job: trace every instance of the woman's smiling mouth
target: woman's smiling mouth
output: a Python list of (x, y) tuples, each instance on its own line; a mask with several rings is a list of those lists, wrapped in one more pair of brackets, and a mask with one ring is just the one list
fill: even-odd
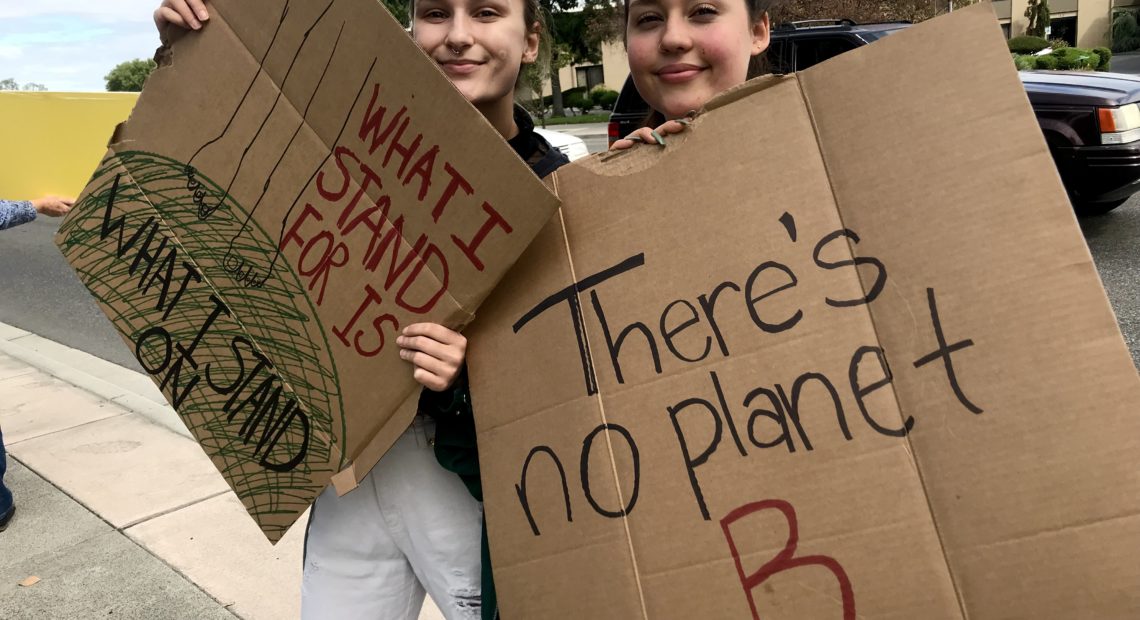
[(656, 72), (659, 79), (668, 83), (683, 83), (691, 80), (704, 71), (704, 67), (683, 63), (677, 63), (664, 66)]

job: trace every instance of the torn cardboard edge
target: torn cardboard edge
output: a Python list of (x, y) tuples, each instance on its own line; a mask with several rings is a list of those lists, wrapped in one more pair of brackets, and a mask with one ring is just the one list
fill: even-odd
[[(730, 105), (751, 95), (798, 79), (795, 74), (782, 75), (768, 74), (759, 76), (725, 91), (717, 95), (698, 111), (686, 131), (671, 135), (664, 148), (650, 144), (636, 144), (629, 149), (604, 151), (574, 162), (574, 166), (580, 166), (604, 176), (622, 176), (644, 171), (654, 166), (663, 158), (684, 147), (685, 142), (699, 129), (703, 117), (707, 112)], [(551, 176), (558, 175), (557, 170)]]
[(410, 427), (417, 412), (421, 387), (417, 382), (416, 387), (397, 409), (390, 420), (406, 418), (406, 423), (389, 424), (379, 429), (367, 443), (359, 455), (331, 477), (331, 482), (338, 496), (342, 496), (357, 488), (359, 484), (381, 460), (384, 455), (402, 434)]

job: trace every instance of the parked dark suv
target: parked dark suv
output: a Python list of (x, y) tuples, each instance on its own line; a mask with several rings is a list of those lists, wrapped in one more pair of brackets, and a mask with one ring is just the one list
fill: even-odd
[[(1082, 216), (1104, 214), (1122, 204), (1140, 190), (1140, 77), (1099, 72), (1034, 72), (1019, 73), (1075, 211)], [(781, 25), (773, 29), (768, 58), (773, 74), (802, 70), (851, 49), (871, 43), (907, 27), (907, 23), (858, 24), (849, 20), (815, 20)], [(649, 108), (637, 91), (631, 79), (627, 79), (613, 110), (608, 128), (610, 143), (642, 126), (649, 114)]]
[(1034, 71), (1019, 73), (1062, 179), (1078, 214), (1093, 215), (1105, 213), (1124, 203), (1140, 189), (1140, 104), (1140, 76), (1101, 72)]

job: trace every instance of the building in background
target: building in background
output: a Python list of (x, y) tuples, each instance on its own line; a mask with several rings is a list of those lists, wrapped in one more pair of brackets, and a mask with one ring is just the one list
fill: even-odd
[[(602, 44), (602, 60), (600, 64), (582, 65), (573, 65), (562, 68), (558, 74), (563, 92), (583, 85), (588, 91), (599, 85), (603, 85), (612, 90), (620, 91), (629, 73), (627, 55), (623, 43), (619, 40)], [(550, 83), (548, 79), (543, 85), (543, 97), (551, 94)]]
[[(1140, 0), (1050, 0), (1049, 5), (1051, 16), (1050, 33), (1048, 38), (1066, 40), (1070, 45), (1088, 48), (1111, 45), (1112, 13), (1114, 9), (1135, 7), (1140, 9)], [(1024, 35), (1029, 20), (1024, 16), (1027, 5), (1026, 0), (998, 0), (993, 3), (994, 10), (1007, 36), (1011, 37)]]

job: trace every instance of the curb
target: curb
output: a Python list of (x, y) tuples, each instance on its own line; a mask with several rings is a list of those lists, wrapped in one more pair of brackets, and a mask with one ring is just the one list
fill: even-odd
[(125, 409), (141, 415), (153, 422), (183, 436), (194, 439), (177, 414), (167, 403), (161, 392), (148, 376), (0, 321), (0, 352), (27, 364), (66, 383), (112, 402)]

